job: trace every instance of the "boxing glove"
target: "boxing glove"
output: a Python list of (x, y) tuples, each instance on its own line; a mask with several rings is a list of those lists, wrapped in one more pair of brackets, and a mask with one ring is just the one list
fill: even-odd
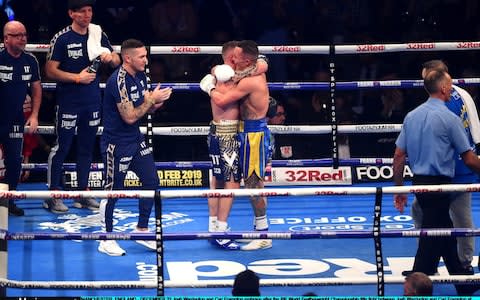
[(217, 81), (220, 82), (225, 82), (231, 80), (235, 73), (232, 67), (226, 64), (221, 64), (223, 65), (217, 65), (214, 70), (214, 77), (215, 75)]
[(210, 96), (210, 94), (211, 90), (215, 88), (216, 81), (214, 76), (210, 74), (206, 74), (202, 79), (200, 83), (200, 88)]

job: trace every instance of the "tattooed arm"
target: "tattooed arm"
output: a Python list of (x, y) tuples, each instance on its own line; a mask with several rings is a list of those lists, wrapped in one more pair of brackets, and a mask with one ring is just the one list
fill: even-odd
[(144, 100), (142, 104), (137, 107), (134, 107), (133, 102), (128, 98), (128, 94), (126, 92), (121, 92), (121, 102), (117, 103), (117, 107), (122, 118), (127, 124), (132, 124), (140, 119), (148, 112), (153, 112), (157, 109), (163, 105), (164, 101), (168, 100), (172, 92), (172, 88), (166, 88), (160, 89), (160, 85), (156, 85), (158, 86), (152, 91), (146, 91), (144, 96)]

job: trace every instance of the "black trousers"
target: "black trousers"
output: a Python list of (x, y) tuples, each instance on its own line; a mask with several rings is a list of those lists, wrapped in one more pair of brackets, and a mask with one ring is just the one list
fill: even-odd
[[(428, 275), (433, 275), (437, 268), (440, 258), (443, 257), (446, 266), (450, 274), (452, 275), (465, 273), (458, 257), (456, 237), (420, 237), (414, 264), (413, 271), (417, 271), (422, 272)], [(415, 193), (417, 199), (422, 210), (423, 216), (421, 228), (454, 228), (449, 213), (449, 209), (451, 198), (451, 193)], [(451, 183), (451, 179), (444, 176), (434, 176), (414, 175), (413, 182), (414, 185), (424, 185), (447, 184)]]

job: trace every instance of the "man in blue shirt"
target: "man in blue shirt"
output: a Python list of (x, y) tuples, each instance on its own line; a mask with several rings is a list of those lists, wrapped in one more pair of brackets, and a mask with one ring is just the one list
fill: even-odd
[[(147, 63), (147, 52), (143, 43), (137, 40), (129, 39), (122, 43), (121, 53), (123, 62), (121, 66), (111, 75), (106, 84), (103, 103), (103, 121), (104, 129), (101, 139), (101, 150), (105, 163), (105, 190), (124, 190), (124, 179), (129, 170), (133, 171), (140, 179), (142, 189), (149, 190), (154, 190), (158, 188), (159, 182), (151, 147), (147, 147), (144, 137), (140, 132), (140, 121), (147, 112), (153, 112), (160, 107), (170, 96), (172, 92), (171, 88), (160, 89), (159, 83), (153, 91), (147, 91), (147, 79), (144, 71)], [(139, 220), (135, 232), (148, 232), (148, 223), (153, 204), (153, 199), (140, 199), (139, 204)], [(121, 248), (115, 240), (106, 240), (99, 242), (98, 251), (112, 256), (120, 256), (125, 255), (125, 251)], [(109, 199), (106, 204), (103, 199), (100, 211), (104, 214), (107, 233), (113, 231), (113, 216), (116, 199)], [(155, 241), (149, 241), (137, 240), (137, 242), (153, 250), (157, 249)]]
[[(448, 73), (438, 70), (433, 70), (424, 77), (424, 86), (430, 97), (427, 101), (409, 113), (405, 118), (402, 129), (397, 139), (393, 165), (394, 181), (396, 185), (403, 185), (403, 173), (407, 155), (414, 176), (412, 181), (414, 185), (431, 185), (451, 183), (455, 170), (455, 154), (459, 153), (467, 166), (480, 174), (480, 161), (472, 150), (460, 118), (450, 111), (445, 104), (450, 98), (452, 87), (452, 79)], [(463, 274), (467, 275), (471, 273), (460, 264), (455, 237), (420, 237), (417, 251), (413, 268), (413, 272), (422, 272), (428, 275), (434, 275), (440, 259), (442, 257), (450, 274), (455, 275)], [(423, 213), (421, 228), (453, 228), (449, 213), (451, 193), (417, 193), (416, 196)], [(407, 201), (407, 194), (394, 194), (394, 206), (402, 214)], [(480, 287), (479, 285), (456, 285), (458, 295), (470, 295)]]
[[(447, 108), (461, 119), (470, 144), (475, 152), (476, 144), (480, 144), (480, 123), (474, 101), (468, 92), (454, 84), (450, 98), (446, 103)], [(450, 206), (450, 214), (454, 228), (474, 228), (471, 211), (471, 193), (463, 192), (452, 193), (452, 200)], [(473, 258), (475, 243), (475, 236), (457, 238), (459, 259), (465, 269), (470, 269), (473, 275), (473, 268), (471, 265)], [(451, 183), (460, 184), (468, 184), (478, 182), (478, 175), (465, 165), (459, 154), (456, 154), (455, 175)], [(422, 78), (429, 72), (434, 69), (441, 70), (448, 72), (448, 68), (444, 62), (440, 60), (433, 60), (423, 63)], [(422, 209), (415, 198), (412, 203), (412, 215), (416, 227), (419, 228), (422, 220)]]
[[(68, 14), (72, 20), (72, 24), (61, 30), (52, 38), (45, 68), (47, 76), (57, 82), (56, 132), (57, 136), (56, 145), (52, 148), (48, 161), (49, 165), (47, 177), (50, 190), (59, 190), (64, 188), (61, 183), (62, 171), (62, 166), (69, 152), (76, 130), (77, 134), (77, 163), (76, 167), (79, 190), (86, 190), (88, 186), (88, 180), (96, 136), (100, 120), (101, 91), (99, 85), (99, 79), (96, 70), (100, 62), (115, 67), (120, 64), (120, 57), (112, 51), (112, 47), (106, 35), (98, 25), (91, 24), (94, 0), (69, 0)], [(44, 207), (55, 213), (66, 213), (68, 209), (61, 199), (49, 199), (44, 202)], [(81, 208), (98, 209), (99, 205), (95, 199), (81, 199), (74, 202), (74, 207)]]
[[(8, 184), (10, 190), (16, 190), (21, 171), (23, 137), (24, 125), (29, 126), (29, 132), (35, 132), (38, 125), (38, 114), (41, 102), (42, 90), (40, 80), (39, 67), (37, 59), (30, 53), (24, 51), (27, 41), (27, 34), (25, 26), (21, 23), (17, 21), (11, 21), (5, 24), (3, 31), (4, 35), (4, 44), (5, 48), (0, 53), (0, 95), (1, 99), (0, 120), (0, 142), (3, 146), (5, 161), (6, 175), (1, 181)], [(23, 106), (27, 93), (30, 89), (32, 100), (32, 113), (26, 122), (24, 117)], [(24, 210), (16, 206), (13, 200), (9, 200), (9, 215), (21, 216), (24, 215)]]

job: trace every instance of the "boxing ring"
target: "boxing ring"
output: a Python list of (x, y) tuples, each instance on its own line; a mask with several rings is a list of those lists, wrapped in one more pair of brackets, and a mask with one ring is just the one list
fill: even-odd
[[(480, 229), (449, 229), (415, 230), (408, 212), (401, 216), (393, 209), (392, 193), (455, 191), (480, 192), (480, 185), (407, 186), (394, 188), (388, 181), (381, 183), (355, 183), (353, 179), (358, 166), (390, 166), (391, 158), (338, 158), (337, 134), (378, 133), (392, 133), (400, 131), (401, 124), (371, 124), (339, 125), (336, 118), (335, 97), (337, 90), (385, 88), (417, 88), (423, 85), (422, 80), (404, 80), (337, 82), (335, 75), (335, 55), (389, 52), (422, 51), (479, 50), (480, 43), (459, 42), (455, 43), (420, 43), (373, 45), (299, 46), (260, 46), (260, 52), (267, 54), (321, 54), (330, 56), (330, 82), (290, 82), (268, 83), (271, 90), (329, 90), (331, 99), (331, 125), (270, 126), (274, 134), (329, 134), (332, 142), (332, 157), (324, 159), (274, 161), (272, 165), (273, 178), (264, 190), (215, 190), (168, 187), (168, 181), (157, 191), (136, 190), (75, 192), (63, 191), (47, 191), (45, 185), (21, 185), (21, 191), (0, 191), (0, 291), (8, 296), (152, 295), (167, 296), (230, 295), (234, 275), (248, 267), (260, 275), (262, 296), (298, 296), (312, 290), (318, 295), (402, 295), (402, 272), (411, 268), (416, 248), (415, 236), (478, 236)], [(65, 215), (54, 215), (44, 211), (38, 201), (50, 197), (74, 199), (83, 197), (120, 198), (115, 213), (114, 233), (102, 233), (99, 214), (73, 209)], [(205, 197), (223, 195), (236, 197), (229, 222), (233, 230), (227, 233), (206, 233), (208, 212)], [(206, 240), (212, 238), (249, 239), (273, 239), (273, 249), (254, 251), (227, 251), (214, 248)], [(154, 234), (128, 234), (136, 219), (136, 198), (155, 197), (155, 216), (150, 219), (150, 227), (156, 229)], [(252, 212), (247, 198), (252, 195), (269, 197), (269, 232), (251, 232)], [(449, 276), (442, 264), (438, 275), (432, 277), (436, 295), (456, 295), (451, 283), (480, 283), (480, 276)], [(210, 169), (210, 162), (156, 162), (157, 168), (173, 174), (187, 174), (193, 180), (203, 174), (194, 171)], [(149, 54), (220, 54), (221, 46), (151, 46)], [(153, 135), (207, 135), (208, 126), (186, 127), (152, 127)], [(118, 239), (127, 252), (126, 257), (110, 257), (97, 252), (97, 240)], [(18, 199), (18, 204), (27, 211), (26, 217), (8, 217), (7, 199)], [(161, 83), (178, 91), (199, 91), (198, 83)], [(157, 250), (149, 253), (130, 242), (134, 240), (157, 240)], [(478, 193), (473, 193), (472, 206), (474, 220), (479, 214)], [(454, 79), (455, 84), (480, 84), (480, 78)], [(24, 164), (23, 169), (46, 170), (46, 163)], [(27, 45), (29, 51), (45, 52), (49, 45)], [(53, 134), (53, 126), (39, 126), (39, 134)], [(287, 181), (288, 168), (304, 180)], [(91, 171), (98, 172), (104, 168), (101, 163), (94, 163)], [(56, 84), (44, 83), (44, 89), (54, 89)], [(65, 171), (73, 170), (74, 164), (64, 164)], [(141, 128), (146, 134), (151, 124)], [(355, 289), (355, 285), (362, 285), (362, 289)]]

